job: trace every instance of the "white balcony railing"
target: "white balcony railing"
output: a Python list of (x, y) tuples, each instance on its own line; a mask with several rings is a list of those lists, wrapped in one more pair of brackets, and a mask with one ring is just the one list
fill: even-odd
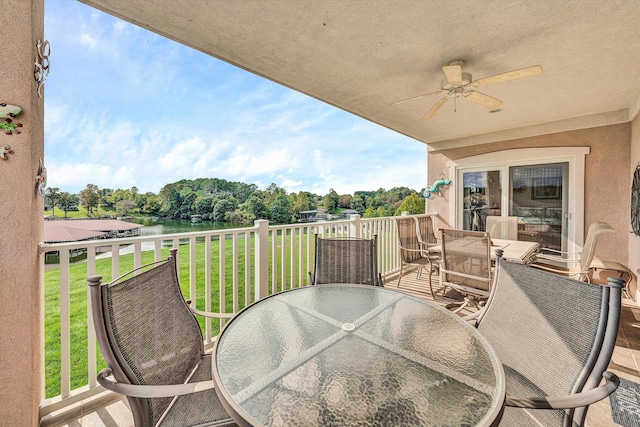
[[(103, 363), (98, 348), (92, 322), (89, 293), (86, 278), (97, 274), (103, 276), (103, 281), (108, 281), (132, 269), (166, 257), (170, 247), (177, 247), (182, 290), (193, 306), (201, 309), (223, 313), (234, 313), (256, 300), (273, 293), (307, 285), (308, 273), (313, 267), (313, 236), (316, 232), (321, 237), (341, 236), (370, 238), (376, 234), (378, 238), (378, 266), (383, 277), (400, 269), (395, 226), (391, 217), (364, 219), (355, 214), (348, 220), (272, 226), (265, 220), (256, 221), (253, 227), (172, 234), (54, 244), (40, 244), (41, 263), (47, 253), (59, 252), (58, 267), (45, 269), (45, 353), (46, 398), (41, 405), (41, 417), (63, 409), (104, 391), (96, 382), (96, 374)], [(211, 346), (224, 321), (208, 319), (202, 323), (205, 345)], [(79, 252), (86, 253), (86, 261), (70, 263), (70, 256)], [(59, 313), (59, 335), (54, 332), (58, 325)]]

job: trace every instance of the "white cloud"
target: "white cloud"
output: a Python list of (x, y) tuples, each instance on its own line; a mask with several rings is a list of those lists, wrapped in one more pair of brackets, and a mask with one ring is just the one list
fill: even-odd
[(88, 34), (87, 35), (86, 33), (81, 35), (80, 40), (80, 44), (89, 48), (90, 49), (95, 49), (97, 45), (97, 40)]
[(238, 146), (229, 156), (227, 160), (223, 162), (223, 165), (236, 176), (248, 179), (259, 177), (261, 175), (273, 175), (287, 170), (297, 162), (297, 158), (292, 157), (288, 147), (276, 148), (273, 147), (253, 148), (248, 149), (244, 146)]
[(305, 190), (302, 188), (303, 184), (303, 180), (294, 180), (289, 177), (280, 177), (281, 181), (279, 185), (279, 186), (283, 188), (289, 192), (296, 192), (301, 190)]
[(196, 137), (191, 139), (179, 142), (173, 146), (167, 151), (158, 154), (157, 162), (160, 167), (166, 171), (177, 169), (178, 170), (183, 170), (192, 167), (193, 164), (197, 162), (201, 155), (206, 149), (204, 142), (200, 138)]

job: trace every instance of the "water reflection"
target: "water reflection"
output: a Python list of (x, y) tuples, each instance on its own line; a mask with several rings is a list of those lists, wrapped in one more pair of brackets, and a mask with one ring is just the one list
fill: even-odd
[(197, 223), (193, 223), (188, 219), (181, 220), (169, 219), (141, 218), (135, 218), (127, 221), (144, 225), (141, 229), (140, 236), (149, 236), (167, 234), (184, 233), (188, 232), (212, 230), (239, 228), (244, 228), (253, 226), (253, 224), (237, 224), (224, 222), (204, 221)]

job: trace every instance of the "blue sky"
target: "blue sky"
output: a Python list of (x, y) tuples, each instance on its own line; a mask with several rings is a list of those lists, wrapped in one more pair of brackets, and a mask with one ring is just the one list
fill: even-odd
[(308, 191), (323, 195), (332, 187), (340, 194), (351, 194), (355, 191), (404, 186), (418, 190), (426, 186), (426, 145), (406, 137), (125, 22), (80, 3), (69, 0), (46, 0), (45, 5), (45, 37), (51, 45), (50, 73), (45, 85), (45, 165), (48, 171), (48, 186), (71, 192), (78, 192), (90, 183), (102, 188), (138, 188), (143, 192), (158, 192), (164, 185), (181, 179), (216, 178), (257, 184), (262, 190), (273, 182), (289, 192)]

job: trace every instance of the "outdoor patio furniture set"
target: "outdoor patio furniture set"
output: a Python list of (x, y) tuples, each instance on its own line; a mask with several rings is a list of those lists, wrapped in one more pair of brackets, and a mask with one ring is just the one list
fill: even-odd
[[(315, 238), (315, 267), (308, 286), (274, 294), (248, 306), (226, 322), (211, 353), (205, 352), (201, 330), (194, 314), (208, 314), (194, 309), (183, 298), (178, 281), (175, 249), (167, 260), (147, 265), (128, 276), (103, 284), (100, 277), (89, 278), (94, 321), (100, 347), (108, 367), (97, 376), (102, 387), (127, 396), (137, 426), (166, 425), (314, 426), (327, 425), (476, 425), (480, 426), (583, 425), (588, 406), (612, 394), (619, 384), (617, 376), (606, 370), (616, 342), (624, 278), (610, 278), (608, 285), (599, 286), (527, 266), (524, 258), (531, 258), (530, 250), (512, 260), (504, 257), (510, 241), (492, 241), (488, 233), (443, 229), (441, 243), (434, 238), (432, 223), (411, 216), (396, 218), (403, 262), (398, 283), (409, 265), (440, 274), (442, 284), (468, 295), (465, 305), (475, 305), (479, 310), (464, 318), (440, 306), (381, 286), (382, 282), (376, 266), (376, 239)], [(503, 250), (491, 258), (491, 247)]]

